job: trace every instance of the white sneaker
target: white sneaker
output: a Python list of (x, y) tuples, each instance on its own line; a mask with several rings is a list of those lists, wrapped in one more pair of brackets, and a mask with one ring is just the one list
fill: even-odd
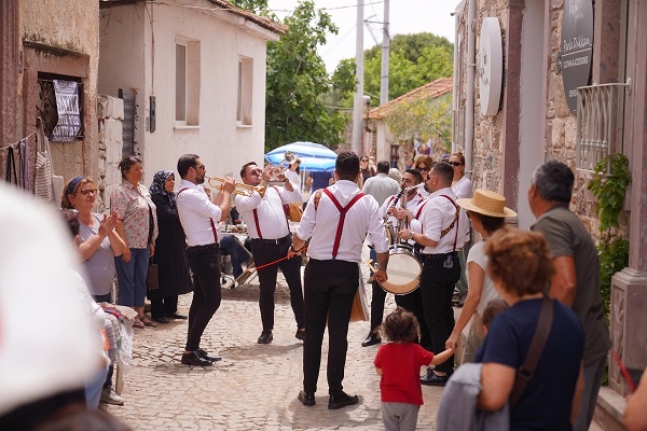
[(113, 388), (104, 388), (101, 393), (100, 401), (104, 403), (116, 405), (122, 405), (126, 402), (122, 397), (115, 392)]

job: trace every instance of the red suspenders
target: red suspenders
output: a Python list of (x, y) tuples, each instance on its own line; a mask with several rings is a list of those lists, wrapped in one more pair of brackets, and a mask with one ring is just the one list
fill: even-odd
[[(215, 225), (215, 224), (212, 218), (209, 218), (210, 223), (216, 244), (219, 243), (217, 232)], [(176, 196), (179, 197), (180, 194), (184, 191), (188, 189), (189, 188), (185, 188), (178, 191)]]
[(338, 201), (332, 193), (328, 189), (324, 189), (323, 191), (329, 197), (336, 207), (340, 213), (340, 217), (336, 233), (333, 247), (332, 254), (333, 259), (335, 259), (338, 252), (339, 247), (344, 223), (346, 214), (351, 207), (361, 198), (366, 195), (361, 192), (356, 195), (345, 207), (342, 207)]

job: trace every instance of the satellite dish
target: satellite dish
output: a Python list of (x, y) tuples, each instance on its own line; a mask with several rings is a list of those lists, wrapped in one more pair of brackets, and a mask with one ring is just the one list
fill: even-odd
[(500, 26), (497, 17), (487, 17), (482, 20), (478, 66), (480, 97), (480, 108), (482, 114), (488, 116), (493, 116), (498, 112), (501, 94), (503, 58), (502, 55), (502, 42)]

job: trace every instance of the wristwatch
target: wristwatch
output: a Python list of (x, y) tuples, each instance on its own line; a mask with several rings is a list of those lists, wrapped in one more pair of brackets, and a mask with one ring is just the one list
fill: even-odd
[(408, 239), (411, 240), (414, 238), (412, 237), (416, 234), (412, 231), (411, 231)]

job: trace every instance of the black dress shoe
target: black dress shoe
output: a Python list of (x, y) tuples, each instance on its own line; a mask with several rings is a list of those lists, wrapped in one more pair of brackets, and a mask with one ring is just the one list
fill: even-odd
[(190, 353), (186, 353), (182, 355), (181, 363), (186, 365), (199, 366), (211, 366), (212, 362), (206, 359), (201, 358), (197, 352), (198, 351), (194, 351)]
[(379, 335), (372, 331), (371, 331), (363, 342), (361, 343), (362, 347), (367, 347), (382, 343), (381, 342), (381, 339)]
[(187, 316), (179, 313), (177, 312), (173, 313), (173, 314), (166, 316), (170, 318), (177, 319), (186, 320), (187, 318)]
[(218, 356), (209, 356), (205, 350), (203, 349), (199, 349), (195, 351), (198, 355), (200, 358), (205, 359), (211, 362), (217, 362), (222, 360), (222, 357)]
[(151, 319), (157, 322), (163, 324), (167, 324), (171, 322), (165, 317), (154, 317)]
[(358, 404), (359, 402), (357, 395), (350, 395), (343, 392), (336, 394), (330, 394), (328, 406), (328, 409), (338, 409), (346, 406)]
[(449, 373), (443, 376), (441, 376), (432, 371), (428, 371), (427, 374), (421, 377), (421, 384), (431, 386), (445, 386), (445, 385), (451, 376)]
[(268, 344), (272, 342), (273, 338), (273, 336), (272, 331), (262, 331), (262, 332), (257, 341), (259, 345), (260, 344)]
[(314, 406), (316, 403), (314, 392), (310, 392), (302, 390), (299, 394), (298, 396), (298, 400), (305, 406)]
[(305, 340), (305, 330), (297, 330), (295, 337), (300, 340), (303, 341)]

